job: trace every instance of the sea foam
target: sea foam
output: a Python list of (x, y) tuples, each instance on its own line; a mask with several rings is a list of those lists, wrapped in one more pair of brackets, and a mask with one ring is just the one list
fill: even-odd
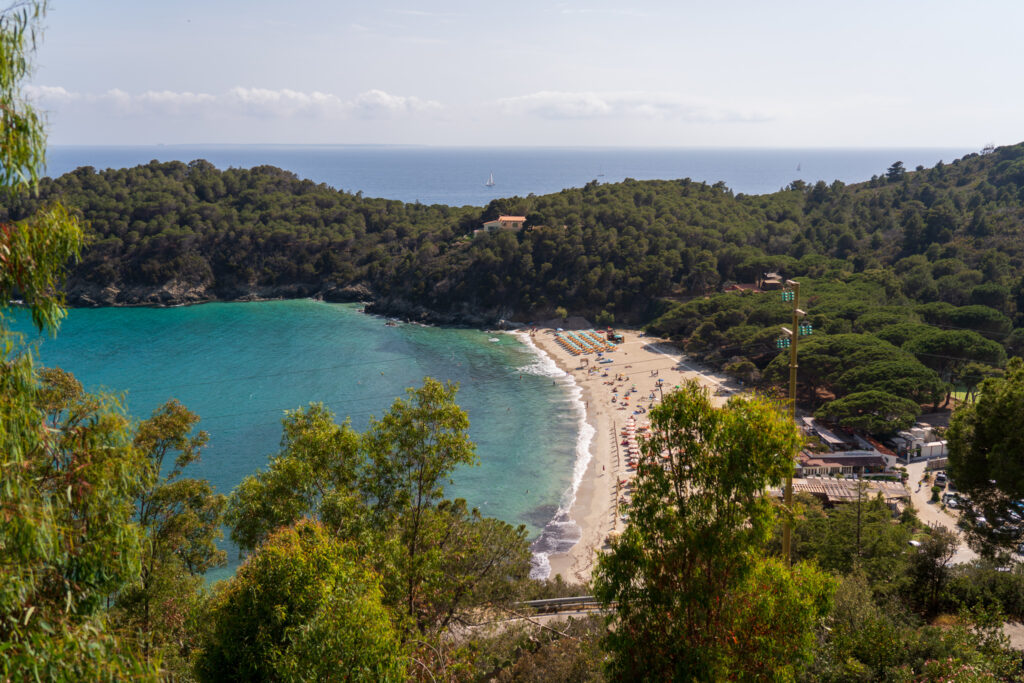
[(546, 377), (559, 378), (564, 378), (568, 377), (567, 373), (560, 369), (553, 359), (538, 347), (534, 343), (530, 335), (522, 332), (512, 332), (512, 334), (528, 348), (535, 355), (535, 360), (530, 364), (516, 368), (516, 371), (522, 374), (527, 374)]
[(536, 579), (547, 579), (551, 571), (549, 555), (567, 552), (582, 538), (582, 530), (569, 513), (576, 500), (577, 492), (592, 458), (591, 444), (596, 431), (587, 420), (586, 407), (582, 397), (583, 391), (572, 376), (560, 369), (553, 359), (535, 344), (529, 334), (521, 332), (511, 332), (538, 357), (534, 362), (517, 370), (525, 374), (533, 374), (555, 378), (566, 386), (568, 397), (576, 412), (578, 426), (572, 479), (570, 485), (563, 494), (558, 508), (554, 516), (545, 526), (539, 537), (531, 544), (532, 558), (530, 576)]

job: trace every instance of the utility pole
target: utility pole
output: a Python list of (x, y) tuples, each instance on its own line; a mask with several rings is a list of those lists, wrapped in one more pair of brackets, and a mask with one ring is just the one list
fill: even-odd
[[(775, 342), (779, 349), (788, 348), (790, 349), (789, 376), (789, 397), (791, 418), (795, 424), (796, 412), (797, 371), (798, 366), (797, 359), (798, 340), (801, 335), (811, 335), (813, 330), (811, 324), (802, 324), (799, 319), (807, 314), (799, 308), (800, 299), (799, 294), (799, 283), (792, 280), (786, 280), (787, 290), (782, 291), (782, 300), (793, 304), (792, 323), (792, 329), (781, 327), (784, 335)], [(792, 520), (792, 471), (787, 475), (784, 492), (784, 501), (786, 509), (783, 530), (783, 554), (786, 562), (790, 564), (792, 559), (791, 548)]]
[(863, 482), (859, 479), (857, 482), (857, 527), (856, 540), (857, 554), (858, 560), (861, 556), (861, 503), (863, 488)]

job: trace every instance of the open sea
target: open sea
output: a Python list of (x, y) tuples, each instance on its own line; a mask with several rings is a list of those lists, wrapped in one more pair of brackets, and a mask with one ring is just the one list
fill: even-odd
[[(320, 401), (359, 430), (365, 428), (371, 415), (381, 416), (406, 387), (419, 385), (426, 376), (460, 383), (457, 400), (468, 413), (481, 465), (458, 469), (448, 493), (463, 497), (484, 514), (526, 526), (535, 541), (535, 576), (547, 575), (546, 553), (570, 547), (580, 531), (565, 516), (588, 459), (592, 430), (584, 421), (579, 388), (521, 335), (406, 325), (387, 327), (381, 319), (356, 312), (359, 306), (300, 301), (221, 303), (170, 309), (123, 308), (71, 310), (55, 339), (34, 336), (23, 312), (14, 312), (15, 327), (39, 343), (41, 363), (71, 371), (91, 390), (103, 389), (123, 394), (124, 405), (135, 418), (143, 418), (172, 396), (200, 415), (211, 442), (191, 475), (209, 479), (218, 491), (227, 493), (279, 448), (283, 411)], [(339, 189), (406, 201), (481, 206), (497, 197), (549, 193), (599, 180), (690, 178), (711, 183), (721, 180), (735, 191), (749, 194), (772, 193), (796, 179), (857, 182), (882, 173), (897, 159), (909, 168), (951, 160), (971, 149), (802, 150), (479, 149), (461, 148), (324, 146), (155, 146), (151, 147), (54, 147), (49, 150), (48, 174), (56, 176), (82, 166), (118, 168), (159, 161), (205, 159), (221, 168), (273, 165)], [(211, 580), (228, 576), (237, 565), (237, 553), (229, 552), (230, 566), (210, 573)], [(483, 186), (493, 172), (495, 186)]]
[[(737, 193), (760, 194), (775, 192), (796, 180), (856, 183), (884, 173), (894, 161), (902, 161), (907, 169), (950, 161), (974, 150), (960, 148), (860, 149), (714, 149), (540, 148), (449, 148), (404, 146), (164, 145), (111, 147), (55, 146), (48, 151), (48, 175), (57, 176), (84, 165), (99, 169), (128, 167), (155, 161), (204, 159), (221, 169), (271, 165), (292, 171), (295, 175), (351, 192), (362, 191), (365, 196), (435, 204), (483, 206), (495, 198), (557, 192), (567, 187), (581, 187), (589, 181), (616, 182), (626, 179), (689, 179), (711, 183), (722, 181)], [(493, 173), (494, 187), (484, 186)]]

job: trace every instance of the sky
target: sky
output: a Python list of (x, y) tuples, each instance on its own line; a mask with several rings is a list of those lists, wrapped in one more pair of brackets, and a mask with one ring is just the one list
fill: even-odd
[(1020, 88), (1020, 27), (1024, 25), (1024, 2), (915, 0), (774, 0), (698, 0), (607, 2), (479, 1), (223, 0), (51, 0), (28, 94), (48, 114), (50, 144), (405, 144), (458, 146), (787, 147), (980, 147), (1024, 141), (1024, 88)]

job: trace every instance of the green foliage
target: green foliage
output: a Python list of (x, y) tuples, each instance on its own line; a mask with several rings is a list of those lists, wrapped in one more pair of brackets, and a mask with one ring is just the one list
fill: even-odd
[[(947, 434), (949, 445), (949, 471), (959, 487), (968, 493), (974, 505), (988, 518), (994, 520), (1005, 518), (1012, 500), (1024, 499), (1024, 361), (1016, 357), (1007, 364), (1005, 376), (985, 379), (980, 385), (977, 401), (972, 404), (961, 404), (952, 416)], [(997, 528), (985, 529), (973, 524), (969, 532), (987, 547), (1010, 544), (1013, 539), (999, 536)]]
[[(205, 431), (190, 435), (199, 418), (174, 399), (160, 407), (136, 429), (133, 445), (147, 459), (148, 471), (135, 502), (144, 542), (139, 579), (117, 596), (115, 616), (120, 627), (139, 631), (143, 653), (148, 657), (160, 651), (167, 667), (183, 668), (194, 639), (188, 628), (186, 617), (196, 606), (197, 596), (204, 582), (203, 575), (208, 569), (224, 564), (226, 554), (215, 545), (222, 536), (221, 528), (226, 497), (213, 493), (208, 481), (181, 477), (183, 470), (200, 459), (200, 450), (209, 440)], [(164, 462), (173, 452), (177, 454), (169, 469)]]
[(945, 393), (946, 386), (934, 371), (907, 358), (890, 361), (881, 361), (848, 369), (839, 376), (836, 383), (840, 395), (848, 395), (853, 393), (875, 391), (883, 392), (917, 404), (937, 403)]
[(483, 516), (460, 500), (446, 500), (443, 490), (456, 466), (476, 463), (475, 448), (467, 436), (468, 416), (455, 402), (456, 387), (427, 378), (421, 388), (410, 390), (407, 398), (399, 398), (381, 419), (372, 419), (365, 433), (359, 434), (346, 425), (337, 426), (328, 410), (316, 405), (291, 413), (285, 418), (281, 452), (272, 459), (268, 469), (246, 478), (230, 498), (227, 516), (235, 541), (250, 550), (275, 529), (306, 516), (317, 516), (334, 532), (360, 546), (383, 580), (383, 601), (400, 616), (404, 627), (422, 634), (438, 634), (470, 608), (487, 603), (503, 603), (515, 595), (530, 566), (525, 529)]
[[(141, 540), (131, 501), (146, 476), (146, 465), (132, 446), (128, 422), (113, 398), (86, 394), (66, 373), (48, 372), (40, 381), (29, 354), (13, 354), (10, 339), (3, 337), (0, 358), (0, 460), (4, 473), (2, 502), (5, 513), (0, 521), (0, 636), (0, 667), (18, 680), (39, 669), (58, 678), (76, 679), (72, 672), (92, 672), (88, 678), (113, 679), (129, 670), (140, 676), (155, 672), (139, 663), (130, 646), (119, 644), (103, 633), (102, 609), (107, 598), (130, 585), (140, 571)], [(102, 652), (110, 652), (109, 668), (102, 667)], [(39, 662), (42, 652), (53, 659)]]
[(862, 430), (872, 435), (881, 436), (890, 435), (913, 426), (920, 412), (920, 406), (912, 401), (881, 390), (873, 390), (852, 393), (829, 403), (815, 412), (817, 418), (836, 422), (845, 427)]
[[(78, 223), (59, 204), (45, 204), (16, 220), (0, 219), (0, 469), (4, 483), (0, 491), (0, 676), (6, 680), (156, 680), (157, 662), (143, 663), (132, 645), (107, 634), (102, 613), (103, 601), (129, 583), (139, 571), (140, 539), (130, 500), (144, 476), (144, 465), (131, 445), (127, 421), (112, 397), (87, 395), (67, 373), (36, 373), (33, 356), (7, 328), (3, 314), (13, 297), (23, 298), (37, 327), (54, 333), (64, 312), (57, 289), (65, 262), (77, 255), (82, 236)], [(8, 199), (35, 190), (46, 147), (42, 121), (20, 92), (31, 71), (31, 57), (45, 11), (45, 2), (17, 2), (0, 11), (0, 189)]]
[(957, 484), (966, 491), (980, 493), (989, 487), (989, 481), (994, 479), (996, 487), (1008, 496), (1014, 498), (1024, 497), (1024, 407), (1024, 362), (1017, 357), (1008, 364), (1005, 377), (995, 377), (983, 380), (977, 403), (961, 405), (953, 415), (947, 435), (949, 442), (949, 470)]
[(8, 191), (33, 189), (38, 179), (38, 171), (44, 167), (46, 141), (42, 118), (27, 101), (21, 91), (23, 83), (32, 73), (31, 56), (35, 49), (46, 7), (46, 2), (20, 2), (0, 10), (0, 119), (2, 132), (0, 140), (0, 186)]
[(76, 220), (60, 205), (54, 204), (41, 209), (28, 218), (11, 222), (0, 221), (0, 303), (5, 304), (16, 295), (24, 299), (30, 308), (33, 321), (38, 328), (54, 332), (64, 314), (63, 297), (58, 288), (63, 276), (62, 266), (70, 260), (77, 258), (83, 234)]
[[(755, 283), (769, 269), (808, 279), (861, 276), (881, 287), (890, 303), (944, 301), (955, 305), (996, 303), (1002, 315), (1014, 316), (1014, 298), (978, 288), (984, 283), (1007, 288), (1024, 255), (1011, 235), (1023, 212), (1010, 173), (982, 183), (1001, 162), (997, 155), (974, 155), (941, 172), (907, 173), (900, 182), (884, 185), (798, 184), (772, 195), (737, 197), (723, 187), (683, 180), (596, 184), (544, 196), (495, 200), (485, 208), (428, 206), (367, 198), (333, 190), (270, 167), (219, 171), (206, 162), (151, 164), (130, 169), (101, 171), (85, 167), (42, 185), (42, 201), (60, 196), (84, 214), (95, 236), (72, 280), (74, 295), (83, 301), (130, 301), (129, 288), (150, 288), (141, 301), (161, 301), (160, 287), (173, 282), (198, 286), (201, 297), (233, 297), (254, 287), (276, 287), (294, 297), (356, 284), (366, 286), (386, 306), (414, 303), (445, 314), (472, 307), (491, 312), (509, 310), (528, 318), (558, 306), (589, 315), (614, 310), (621, 322), (649, 320), (663, 305), (659, 298), (711, 293), (723, 282)], [(482, 222), (509, 208), (530, 215), (529, 230), (468, 236)], [(39, 202), (21, 197), (6, 207), (13, 217), (27, 215)], [(121, 292), (109, 300), (102, 290), (112, 283)]]
[(358, 550), (337, 541), (329, 531), (316, 522), (304, 521), (274, 533), (239, 569), (236, 575), (216, 593), (210, 616), (212, 623), (197, 662), (196, 673), (201, 681), (244, 680), (311, 680), (396, 681), (405, 679), (406, 659), (398, 636), (381, 601), (380, 580), (357, 560)]
[[(0, 325), (2, 325), (2, 310), (14, 296), (24, 299), (37, 327), (54, 333), (63, 313), (57, 287), (63, 274), (61, 269), (68, 260), (77, 257), (83, 234), (79, 225), (59, 204), (48, 202), (24, 213), (21, 220), (0, 220)], [(36, 45), (46, 7), (46, 2), (28, 1), (14, 4), (0, 11), (0, 152), (0, 193), (9, 200), (21, 194), (36, 191), (39, 170), (44, 167), (46, 142), (42, 119), (21, 93), (22, 85), (32, 72), (31, 57)]]
[(1009, 573), (1002, 562), (983, 560), (971, 564), (949, 567), (949, 574), (938, 597), (939, 608), (951, 610), (961, 607), (972, 609), (980, 609), (1005, 613), (1009, 619), (1020, 621), (1024, 618), (1024, 571), (1020, 565), (1015, 565)]
[(966, 366), (972, 361), (993, 366), (1002, 366), (1006, 361), (1006, 351), (997, 343), (984, 337), (973, 330), (941, 330), (935, 329), (915, 337), (904, 343), (903, 348), (913, 354), (925, 365), (931, 368), (948, 381), (952, 379), (960, 369)]
[(958, 548), (958, 539), (955, 534), (942, 526), (935, 526), (915, 553), (911, 553), (909, 573), (910, 581), (909, 592), (917, 605), (926, 616), (934, 615), (939, 609), (945, 588), (953, 573), (950, 563)]
[(737, 601), (735, 621), (732, 627), (735, 640), (728, 649), (725, 673), (732, 678), (755, 679), (764, 677), (766, 672), (772, 672), (773, 680), (793, 680), (813, 660), (816, 643), (815, 631), (820, 621), (831, 609), (835, 580), (811, 564), (801, 562), (791, 568), (778, 558), (760, 558), (733, 597)]
[(16, 642), (6, 640), (0, 644), (0, 674), (8, 681), (47, 681), (74, 683), (81, 681), (94, 681), (106, 683), (119, 683), (123, 681), (156, 681), (160, 661), (144, 662), (129, 639), (121, 639), (110, 634), (102, 620), (97, 618), (75, 624), (46, 622), (44, 627), (23, 632)]
[(476, 636), (464, 649), (463, 657), (470, 661), (473, 671), (465, 680), (534, 683), (561, 681), (584, 683), (605, 681), (603, 666), (606, 656), (600, 646), (600, 640), (604, 630), (604, 618), (598, 614), (561, 621), (547, 621), (548, 628), (539, 630), (527, 622), (509, 622)]
[(312, 404), (306, 408), (289, 411), (283, 421), (283, 432), (280, 452), (271, 458), (267, 469), (246, 477), (232, 493), (226, 515), (226, 523), (231, 527), (231, 538), (243, 550), (253, 550), (277, 528), (288, 525), (305, 516), (316, 516), (333, 519), (335, 526), (342, 526), (343, 520), (356, 517), (347, 513), (357, 466), (363, 456), (360, 452), (360, 437), (347, 422), (337, 426), (330, 411), (320, 404)]
[(894, 521), (891, 512), (883, 500), (865, 495), (854, 502), (840, 505), (826, 512), (818, 505), (805, 500), (802, 507), (804, 512), (794, 523), (792, 547), (794, 558), (815, 562), (822, 568), (844, 576), (856, 571), (862, 572), (879, 594), (890, 595), (900, 590), (906, 571), (909, 553), (913, 549), (907, 542), (912, 538), (913, 528), (908, 524)]
[[(876, 389), (916, 402), (937, 404), (936, 385), (970, 383), (959, 377), (968, 363), (999, 367), (1005, 359), (998, 346), (1024, 347), (1010, 331), (1024, 320), (1020, 267), (1024, 266), (1024, 243), (1015, 238), (1024, 213), (1015, 165), (1020, 165), (1020, 145), (911, 173), (894, 163), (895, 182), (795, 184), (778, 193), (756, 197), (734, 196), (723, 187), (684, 180), (597, 184), (539, 197), (500, 199), (481, 209), (406, 204), (339, 192), (271, 167), (219, 170), (203, 160), (98, 172), (88, 167), (42, 183), (40, 200), (22, 196), (6, 200), (7, 216), (20, 221), (60, 197), (88, 220), (93, 239), (69, 285), (73, 301), (88, 304), (173, 302), (172, 290), (187, 286), (189, 299), (234, 298), (258, 288), (273, 288), (283, 296), (372, 297), (377, 310), (453, 318), (476, 316), (535, 318), (539, 315), (581, 313), (605, 323), (651, 322), (650, 331), (672, 337), (701, 360), (729, 369), (742, 379), (785, 386), (784, 372), (768, 371), (779, 323), (788, 320), (788, 309), (771, 294), (715, 295), (719, 283), (757, 283), (769, 269), (802, 281), (802, 305), (818, 335), (867, 334), (905, 348), (939, 375), (919, 383), (921, 368), (904, 365), (888, 382), (844, 387), (802, 383), (800, 399), (814, 407), (833, 396)], [(481, 222), (510, 209), (530, 216), (529, 230), (469, 236)], [(25, 285), (51, 292), (55, 280)], [(56, 314), (54, 308), (38, 319), (41, 325)]]
[(653, 435), (644, 444), (630, 513), (632, 522), (620, 537), (612, 541), (610, 554), (599, 556), (595, 579), (595, 594), (607, 604), (615, 602), (615, 617), (605, 643), (613, 657), (610, 671), (614, 678), (712, 680), (731, 673), (741, 677), (776, 668), (788, 677), (810, 656), (808, 633), (828, 605), (829, 581), (808, 566), (791, 571), (775, 562), (757, 558), (774, 521), (772, 507), (763, 496), (764, 487), (777, 483), (792, 470), (792, 459), (801, 441), (797, 429), (775, 406), (763, 399), (732, 398), (723, 410), (713, 409), (706, 391), (690, 381), (651, 412)]
[(921, 626), (892, 603), (879, 605), (873, 598), (870, 584), (862, 574), (854, 573), (842, 579), (835, 595), (835, 607), (827, 621), (827, 628), (822, 631), (816, 659), (803, 680), (827, 682), (882, 680), (904, 681), (962, 680), (967, 681), (1014, 681), (1019, 674), (1019, 654), (1009, 650), (1007, 640), (1000, 630), (1002, 620), (999, 614), (982, 611), (963, 612), (951, 627)]
[[(819, 391), (826, 391), (836, 396), (886, 390), (905, 392), (910, 396), (898, 396), (909, 402), (913, 398), (933, 396), (936, 389), (943, 386), (937, 377), (911, 355), (876, 337), (864, 334), (835, 334), (811, 338), (801, 343), (799, 358), (798, 389), (815, 402)], [(778, 355), (766, 368), (765, 375), (769, 380), (781, 382), (783, 377), (788, 377), (788, 353)], [(903, 376), (921, 379), (924, 385), (902, 381)]]

